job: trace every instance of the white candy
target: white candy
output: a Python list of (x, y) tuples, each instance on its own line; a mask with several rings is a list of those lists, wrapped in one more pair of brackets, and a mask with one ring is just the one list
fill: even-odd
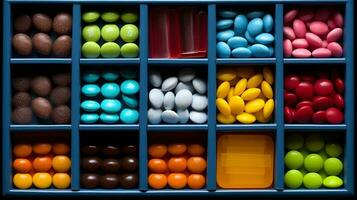
[(175, 96), (173, 92), (167, 92), (164, 96), (163, 104), (165, 109), (168, 110), (172, 110), (174, 108), (175, 104)]
[(162, 91), (159, 89), (153, 88), (155, 89), (151, 89), (149, 93), (149, 100), (151, 104), (154, 108), (161, 108), (163, 104), (164, 99), (164, 95)]
[(207, 114), (203, 112), (191, 111), (190, 114), (190, 119), (193, 123), (200, 124), (205, 123), (207, 120)]
[(150, 108), (148, 111), (148, 121), (152, 124), (159, 124), (161, 121), (162, 110), (160, 109), (156, 109)]
[(207, 86), (205, 81), (199, 78), (194, 78), (196, 79), (192, 79), (194, 80), (192, 81), (194, 89), (199, 93), (202, 94), (206, 93), (207, 89)]
[(176, 95), (180, 90), (184, 89), (188, 89), (191, 93), (194, 93), (195, 91), (193, 87), (192, 82), (185, 82), (187, 83), (183, 82), (179, 82), (176, 87), (175, 90)]
[(189, 112), (186, 108), (186, 110), (177, 110), (177, 113), (179, 117), (179, 122), (183, 124), (188, 122), (190, 115), (189, 116)]
[(194, 79), (196, 75), (195, 69), (194, 71), (192, 68), (183, 68), (185, 69), (181, 69), (178, 73), (179, 80), (183, 82), (188, 82)]
[(185, 89), (181, 90), (176, 94), (175, 100), (175, 104), (177, 109), (183, 110), (187, 108), (191, 105), (192, 101), (192, 94), (189, 90)]
[(170, 77), (166, 79), (165, 79), (162, 84), (162, 88), (161, 86), (163, 92), (169, 91), (175, 88), (178, 82), (178, 78), (176, 77)]
[(149, 75), (149, 80), (150, 84), (154, 87), (160, 87), (162, 82), (162, 78), (160, 72), (157, 70), (151, 70), (150, 74)]
[(164, 110), (166, 111), (162, 112), (161, 117), (163, 121), (167, 123), (174, 124), (179, 122), (179, 117), (176, 112), (175, 112), (171, 110)]
[(194, 94), (193, 97), (192, 103), (191, 106), (194, 110), (198, 111), (202, 111), (203, 110), (207, 107), (208, 103), (208, 99), (207, 96), (202, 95), (198, 94)]

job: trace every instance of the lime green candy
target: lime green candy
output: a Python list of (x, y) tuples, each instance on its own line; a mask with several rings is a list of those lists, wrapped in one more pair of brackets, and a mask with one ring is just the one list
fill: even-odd
[(103, 44), (100, 50), (100, 52), (102, 56), (102, 57), (107, 58), (115, 58), (119, 56), (120, 54), (120, 46), (117, 44), (113, 42), (107, 42)]
[(110, 22), (109, 23), (117, 21), (119, 19), (120, 15), (118, 12), (104, 12), (101, 16), (102, 20), (106, 22)]
[(310, 154), (305, 158), (304, 163), (304, 168), (310, 172), (317, 172), (322, 168), (324, 163), (322, 157), (320, 155), (316, 154)]
[(330, 175), (339, 175), (343, 169), (343, 163), (337, 158), (329, 158), (325, 161), (324, 166), (324, 168), (327, 174)]
[(303, 165), (304, 159), (303, 155), (299, 152), (295, 150), (290, 150), (285, 156), (284, 161), (287, 168), (292, 169), (298, 169)]
[(91, 23), (96, 21), (99, 18), (100, 14), (99, 12), (91, 11), (87, 12), (85, 12), (82, 16), (82, 20), (87, 23)]
[(320, 135), (315, 134), (307, 136), (307, 137), (305, 141), (305, 145), (308, 150), (313, 152), (317, 152), (321, 150), (324, 146), (325, 142), (322, 136)]
[(101, 30), (101, 35), (104, 40), (108, 42), (111, 42), (115, 40), (119, 37), (119, 27), (117, 25), (113, 24), (107, 24), (103, 26)]
[(132, 24), (125, 24), (121, 29), (120, 33), (120, 37), (121, 37), (123, 41), (128, 42), (135, 42), (137, 39), (139, 35), (139, 31), (136, 25)]
[(131, 11), (124, 11), (121, 16), (121, 20), (126, 23), (134, 23), (138, 20), (138, 16), (137, 12)]
[(82, 50), (81, 48), (83, 56), (87, 58), (97, 58), (100, 54), (100, 47), (96, 42), (90, 41), (88, 42), (87, 42), (82, 45)]
[(122, 56), (125, 58), (133, 58), (138, 57), (139, 49), (139, 47), (134, 43), (127, 43), (123, 45), (121, 50), (122, 52)]
[(285, 174), (284, 179), (285, 185), (289, 188), (295, 189), (300, 187), (303, 182), (303, 175), (300, 171), (296, 170), (292, 169), (294, 170), (290, 170)]
[(329, 156), (334, 157), (338, 157), (342, 154), (343, 150), (342, 146), (340, 144), (332, 143), (328, 143), (330, 144), (326, 144), (325, 149), (326, 152)]
[(309, 172), (311, 173), (306, 174), (303, 179), (303, 183), (306, 188), (311, 189), (316, 189), (320, 188), (322, 184), (322, 180), (321, 176), (317, 173), (313, 172)]
[(327, 188), (338, 188), (342, 186), (343, 184), (343, 180), (340, 178), (336, 176), (330, 176), (326, 177), (323, 181), (323, 185)]
[(304, 139), (303, 135), (299, 134), (289, 134), (286, 138), (286, 143), (285, 141), (286, 148), (292, 150), (296, 150), (302, 148), (304, 144)]
[(82, 31), (82, 35), (84, 39), (84, 40), (89, 41), (97, 42), (100, 38), (100, 28), (96, 25), (88, 25), (84, 27)]

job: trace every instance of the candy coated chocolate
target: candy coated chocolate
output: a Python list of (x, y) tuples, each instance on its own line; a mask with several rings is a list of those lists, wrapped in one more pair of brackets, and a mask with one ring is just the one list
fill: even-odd
[(120, 167), (120, 161), (117, 159), (104, 159), (101, 164), (101, 170), (102, 168), (103, 172), (108, 173), (115, 173), (119, 171)]
[(284, 101), (286, 106), (295, 106), (295, 105), (297, 101), (297, 97), (294, 93), (286, 92), (284, 94)]
[(85, 145), (81, 147), (81, 150), (82, 154), (89, 156), (98, 154), (99, 152), (99, 147), (96, 145)]
[(299, 77), (295, 75), (289, 75), (285, 77), (284, 82), (285, 89), (289, 90), (290, 91), (295, 91), (295, 89), (300, 82), (301, 82)]
[(345, 88), (345, 85), (343, 80), (339, 78), (336, 78), (335, 83), (334, 83), (336, 91), (339, 93), (343, 93)]
[(334, 104), (338, 109), (342, 110), (344, 107), (344, 101), (343, 97), (339, 94), (335, 94), (334, 97)]
[(121, 151), (124, 155), (131, 156), (136, 156), (137, 154), (138, 149), (137, 149), (136, 145), (124, 145), (123, 147), (122, 145)]
[(287, 106), (285, 106), (284, 109), (284, 114), (285, 122), (288, 123), (293, 123), (294, 121), (294, 113), (293, 115), (294, 110)]
[(84, 173), (86, 174), (81, 174), (80, 180), (81, 184), (81, 186), (85, 188), (92, 189), (98, 187), (100, 179), (99, 175), (98, 174)]
[(83, 169), (89, 172), (98, 172), (96, 171), (100, 168), (102, 160), (98, 157), (85, 157), (81, 159), (81, 165), (82, 169)]
[(102, 188), (109, 189), (117, 188), (119, 185), (119, 180), (118, 175), (114, 174), (105, 174), (101, 176), (100, 180), (100, 184)]
[(313, 98), (314, 93), (314, 89), (312, 84), (308, 82), (300, 82), (296, 87), (296, 88), (295, 92), (298, 98), (302, 100), (309, 100)]
[(338, 124), (343, 122), (344, 120), (344, 116), (342, 112), (338, 109), (333, 107), (326, 109), (326, 118), (329, 123), (334, 124)]
[(133, 188), (137, 186), (138, 182), (138, 176), (135, 174), (122, 174), (119, 179), (120, 186), (126, 189)]
[(333, 85), (331, 81), (327, 79), (318, 79), (314, 84), (314, 89), (316, 94), (323, 96), (325, 96), (330, 95), (333, 91), (334, 90)]
[(313, 114), (313, 110), (311, 106), (304, 106), (300, 107), (300, 108), (296, 110), (295, 117), (295, 121), (298, 123), (309, 123), (311, 120)]
[(330, 107), (333, 106), (334, 101), (330, 97), (322, 96), (316, 96), (315, 98), (314, 96), (313, 102), (313, 106), (314, 110), (325, 110)]
[(121, 160), (121, 164), (122, 170), (129, 172), (132, 172), (137, 170), (138, 166), (138, 162), (137, 158), (129, 156), (127, 157), (123, 157)]
[(308, 106), (312, 107), (313, 105), (314, 104), (310, 101), (303, 101), (299, 102), (296, 106), (296, 110), (297, 109), (303, 106)]
[(326, 121), (326, 116), (325, 118), (326, 112), (327, 111), (321, 110), (316, 112), (315, 112), (312, 117), (312, 123), (320, 123), (318, 124), (325, 123)]
[(118, 146), (112, 145), (105, 145), (107, 146), (104, 146), (101, 148), (101, 152), (106, 156), (115, 156), (119, 155), (120, 151), (120, 148)]

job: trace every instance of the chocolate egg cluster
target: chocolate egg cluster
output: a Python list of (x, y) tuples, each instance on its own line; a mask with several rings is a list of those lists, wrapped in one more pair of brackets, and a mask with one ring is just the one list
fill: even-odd
[(13, 29), (14, 34), (12, 40), (12, 45), (15, 52), (20, 56), (28, 56), (35, 52), (41, 56), (67, 57), (71, 54), (72, 39), (70, 35), (72, 30), (72, 17), (69, 13), (61, 12), (52, 17), (50, 15), (43, 13), (34, 13), (31, 17), (29, 14), (25, 14), (19, 15), (14, 18)]
[(138, 184), (138, 157), (137, 159), (138, 150), (137, 146), (133, 144), (128, 144), (120, 146), (111, 144), (103, 145), (86, 144), (81, 147), (81, 151), (82, 155), (80, 163), (81, 167), (81, 174), (80, 181), (82, 187), (90, 189), (97, 188), (111, 189), (118, 188), (126, 188), (124, 189), (135, 188)]
[(27, 76), (15, 77), (12, 82), (13, 90), (12, 104), (13, 108), (12, 115), (12, 122), (18, 124), (30, 124), (35, 121), (46, 124), (52, 123), (59, 124), (65, 124), (70, 123), (71, 117), (71, 110), (69, 105), (71, 94), (70, 84), (71, 82), (71, 75), (68, 73), (57, 73), (50, 76), (40, 75), (32, 77)]

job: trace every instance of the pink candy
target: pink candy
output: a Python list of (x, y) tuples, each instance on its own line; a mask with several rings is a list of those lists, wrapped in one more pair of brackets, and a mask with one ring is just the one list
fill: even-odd
[(333, 57), (341, 57), (343, 54), (343, 50), (339, 43), (335, 42), (330, 42), (332, 43), (329, 43), (327, 47), (331, 52)]
[(336, 28), (332, 30), (328, 33), (326, 38), (328, 42), (335, 42), (341, 39), (343, 32), (344, 31), (340, 28)]
[(309, 27), (311, 32), (315, 33), (317, 35), (322, 36), (328, 33), (329, 29), (326, 23), (319, 21), (315, 21), (311, 23)]
[(285, 39), (287, 40), (284, 40), (283, 44), (284, 56), (287, 57), (291, 57), (293, 48), (292, 45), (291, 41), (289, 39)]
[(321, 47), (322, 45), (322, 41), (320, 37), (313, 33), (306, 33), (306, 36), (305, 34), (306, 39), (310, 45), (312, 45), (314, 47)]
[(306, 39), (301, 38), (293, 40), (292, 44), (294, 48), (306, 48), (310, 45), (309, 44)]
[(295, 35), (299, 38), (303, 38), (305, 36), (306, 32), (306, 28), (305, 24), (302, 20), (298, 19), (296, 19), (295, 21), (294, 19), (293, 25), (293, 29), (295, 33)]
[(292, 54), (294, 57), (301, 58), (306, 58), (311, 57), (311, 52), (309, 50), (301, 48), (293, 50)]
[(283, 31), (285, 39), (286, 38), (292, 40), (296, 38), (296, 36), (293, 29), (290, 27), (286, 26), (287, 27), (284, 27)]
[(318, 58), (326, 58), (331, 57), (332, 54), (330, 50), (326, 48), (317, 48), (319, 49), (315, 49), (312, 53), (312, 56)]
[(287, 23), (291, 22), (296, 16), (297, 16), (298, 12), (297, 10), (292, 10), (288, 12), (287, 12), (284, 17), (284, 22)]

